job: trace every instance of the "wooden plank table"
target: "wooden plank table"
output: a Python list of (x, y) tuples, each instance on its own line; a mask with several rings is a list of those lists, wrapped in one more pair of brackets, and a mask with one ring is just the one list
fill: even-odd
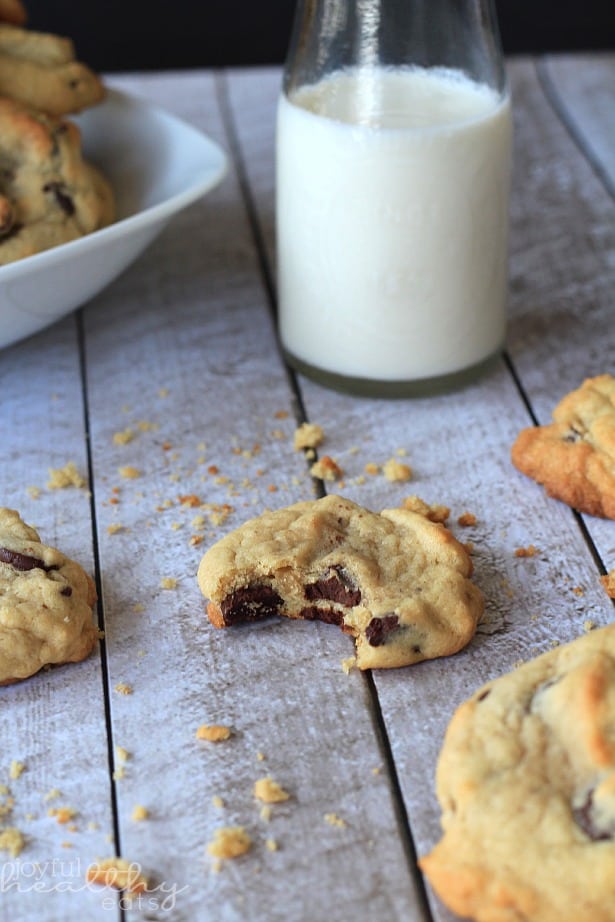
[[(274, 330), (274, 111), (280, 83), (279, 69), (115, 75), (107, 83), (152, 100), (209, 133), (229, 153), (230, 174), (214, 192), (178, 216), (138, 262), (92, 302), (52, 327), (0, 353), (0, 503), (18, 510), (43, 536), (96, 574), (104, 641), (89, 659), (0, 690), (2, 824), (19, 827), (27, 841), (21, 854), (0, 853), (0, 918), (13, 922), (123, 919), (229, 922), (453, 920), (417, 873), (416, 862), (440, 837), (433, 774), (443, 734), (454, 708), (480, 684), (544, 650), (612, 620), (613, 609), (598, 576), (615, 565), (614, 523), (577, 515), (513, 469), (509, 449), (522, 426), (547, 421), (556, 402), (586, 377), (613, 369), (613, 292), (615, 288), (615, 54), (510, 60), (515, 120), (515, 166), (511, 218), (510, 324), (506, 353), (490, 374), (455, 394), (408, 400), (376, 400), (341, 395), (289, 373), (278, 355)], [(345, 674), (340, 662), (352, 654), (353, 642), (334, 627), (311, 623), (267, 622), (223, 633), (209, 627), (195, 578), (204, 548), (250, 516), (325, 492), (340, 492), (374, 510), (399, 505), (409, 493), (450, 506), (454, 533), (474, 545), (475, 578), (487, 598), (486, 617), (469, 649), (453, 657), (391, 672)], [(92, 860), (118, 854), (140, 866), (155, 889), (130, 905), (115, 891), (85, 886), (85, 872)], [(305, 418), (324, 427), (323, 450), (344, 469), (343, 484), (312, 480), (305, 458), (293, 449), (293, 430)], [(254, 843), (249, 853), (215, 871), (205, 849), (217, 826), (245, 825)], [(266, 774), (277, 779), (292, 796), (264, 816), (252, 793), (255, 780)], [(365, 475), (366, 463), (382, 464), (402, 450), (414, 473), (410, 484)], [(74, 461), (89, 488), (49, 489), (49, 471)], [(194, 738), (202, 723), (226, 724), (234, 730), (228, 742), (213, 744)], [(462, 529), (456, 520), (465, 510), (476, 514), (476, 526)], [(539, 552), (533, 557), (515, 557), (515, 549), (533, 544)], [(70, 823), (60, 824), (56, 808), (76, 811)], [(140, 470), (138, 479), (121, 478), (125, 464)], [(136, 805), (148, 808), (146, 821), (131, 818)], [(132, 440), (113, 439), (129, 429)]]

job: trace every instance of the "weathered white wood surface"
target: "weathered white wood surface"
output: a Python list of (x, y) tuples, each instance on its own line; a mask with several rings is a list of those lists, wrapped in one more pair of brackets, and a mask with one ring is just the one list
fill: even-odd
[[(415, 875), (414, 862), (440, 835), (432, 778), (443, 733), (455, 705), (478, 685), (520, 661), (583, 632), (584, 622), (607, 623), (614, 612), (598, 581), (600, 565), (615, 566), (614, 523), (578, 518), (516, 472), (509, 462), (509, 448), (520, 427), (547, 419), (559, 397), (589, 375), (610, 369), (615, 205), (597, 171), (561, 119), (568, 120), (613, 182), (608, 140), (614, 134), (614, 56), (556, 60), (511, 62), (516, 121), (508, 356), (486, 378), (456, 394), (421, 400), (375, 401), (334, 394), (300, 377), (297, 394), (277, 354), (268, 292), (275, 275), (273, 140), (279, 69), (116, 77), (108, 82), (149, 98), (204, 129), (230, 152), (231, 172), (219, 188), (178, 217), (134, 266), (81, 312), (0, 354), (1, 498), (99, 577), (105, 643), (91, 659), (0, 690), (1, 776), (16, 800), (9, 822), (27, 833), (27, 849), (15, 860), (0, 853), (0, 919), (18, 920), (126, 919), (284, 922), (453, 919)], [(323, 449), (345, 469), (344, 484), (326, 485), (374, 509), (398, 505), (409, 492), (450, 506), (452, 529), (475, 544), (476, 579), (488, 599), (486, 618), (469, 650), (449, 659), (370, 677), (340, 669), (353, 644), (335, 628), (314, 624), (275, 622), (219, 633), (207, 625), (194, 574), (205, 546), (252, 514), (315, 495), (304, 459), (291, 448), (300, 408), (327, 433)], [(111, 892), (83, 887), (87, 864), (114, 852), (140, 864), (159, 889), (129, 908)], [(254, 840), (253, 851), (215, 873), (204, 849), (217, 826), (244, 824)], [(264, 821), (251, 791), (255, 780), (270, 773), (293, 795)], [(366, 462), (381, 464), (403, 448), (414, 471), (413, 482), (399, 485), (363, 473)], [(90, 490), (47, 490), (48, 470), (72, 460), (91, 478)], [(235, 731), (227, 743), (210, 744), (194, 739), (201, 723), (227, 723)], [(46, 813), (51, 805), (77, 809), (72, 832)], [(477, 515), (477, 526), (463, 530), (455, 521), (466, 509)], [(541, 551), (536, 557), (515, 558), (514, 549), (533, 544)], [(27, 765), (20, 779), (7, 778), (12, 758)], [(151, 811), (145, 822), (130, 819), (137, 803)], [(120, 476), (126, 464), (141, 471), (135, 480)], [(193, 496), (210, 505), (199, 509), (180, 499)], [(347, 825), (327, 824), (324, 814), (337, 814)], [(116, 755), (118, 745), (131, 754), (124, 766)], [(62, 791), (56, 801), (44, 800), (53, 787)], [(127, 696), (114, 690), (122, 682), (133, 689)], [(220, 525), (215, 514), (232, 507)], [(113, 440), (130, 429), (131, 441)]]
[[(510, 465), (509, 450), (518, 430), (532, 421), (505, 362), (488, 377), (457, 394), (431, 399), (394, 402), (371, 401), (336, 395), (304, 379), (300, 381), (307, 417), (322, 424), (329, 437), (322, 449), (335, 457), (347, 474), (344, 493), (373, 508), (397, 504), (408, 489), (372, 478), (359, 482), (365, 461), (382, 462), (404, 448), (416, 473), (410, 489), (429, 501), (449, 504), (455, 517), (469, 508), (479, 519), (468, 537), (475, 542), (476, 578), (488, 598), (487, 617), (470, 649), (451, 660), (427, 663), (411, 670), (375, 674), (374, 680), (418, 854), (426, 852), (438, 838), (438, 812), (433, 793), (433, 772), (442, 736), (454, 706), (478, 685), (527, 658), (583, 633), (585, 621), (603, 624), (612, 619), (612, 606), (598, 582), (599, 571), (572, 511), (546, 498), (541, 489), (518, 474)], [(586, 376), (613, 369), (611, 328), (615, 205), (545, 97), (533, 63), (520, 60), (510, 64), (516, 122), (515, 167), (512, 213), (509, 355), (537, 419), (546, 422), (555, 403)], [(271, 204), (274, 168), (263, 169), (264, 152), (271, 148), (275, 123), (255, 116), (258, 82), (241, 73), (230, 87), (239, 135), (244, 139), (244, 158), (259, 209), (273, 267), (275, 256)], [(613, 524), (593, 520), (586, 524), (604, 561), (613, 559)], [(271, 73), (266, 91), (270, 109), (279, 88), (279, 76)], [(515, 558), (514, 549), (533, 544), (541, 550), (535, 558)], [(434, 898), (431, 905), (436, 919), (453, 918)], [(246, 123), (243, 99), (250, 97), (254, 110)], [(615, 117), (601, 108), (613, 137)], [(584, 128), (592, 136), (589, 119)]]

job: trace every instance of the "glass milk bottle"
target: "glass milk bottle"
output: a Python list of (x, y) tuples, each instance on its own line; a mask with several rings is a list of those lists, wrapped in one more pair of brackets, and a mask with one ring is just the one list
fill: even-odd
[(353, 393), (389, 396), (434, 392), (463, 383), (478, 374), (503, 347), (506, 323), (508, 207), (511, 160), (510, 98), (494, 14), (489, 0), (299, 0), (278, 108), (276, 167), (276, 217), (280, 340), (290, 365), (324, 384)]

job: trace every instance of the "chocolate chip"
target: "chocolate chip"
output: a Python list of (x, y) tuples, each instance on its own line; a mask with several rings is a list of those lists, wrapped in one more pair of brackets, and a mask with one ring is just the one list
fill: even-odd
[(46, 183), (43, 187), (43, 191), (47, 193), (51, 192), (54, 196), (58, 205), (67, 216), (72, 216), (75, 212), (75, 206), (73, 201), (66, 191), (65, 186), (63, 183), (56, 181)]
[(278, 614), (283, 604), (282, 599), (270, 586), (255, 584), (235, 590), (221, 602), (220, 607), (225, 624), (230, 625), (242, 622), (260, 620)]
[(388, 615), (383, 617), (373, 618), (367, 626), (365, 633), (369, 644), (375, 647), (382, 645), (386, 642), (387, 635), (397, 629), (399, 623), (398, 616), (394, 615)]
[(600, 828), (592, 815), (593, 799), (593, 791), (590, 791), (584, 803), (581, 807), (573, 809), (573, 817), (576, 823), (583, 832), (593, 841), (600, 841), (615, 839), (615, 825), (608, 829)]
[(343, 623), (343, 613), (335, 609), (315, 606), (311, 606), (302, 609), (300, 617), (306, 620), (318, 620), (328, 624), (333, 624), (341, 627)]
[(55, 566), (48, 566), (41, 560), (32, 556), (21, 553), (4, 547), (0, 547), (0, 562), (8, 564), (20, 571), (28, 571), (35, 568), (38, 568), (48, 572), (49, 571), (58, 568)]
[(70, 586), (66, 586), (61, 589), (60, 594), (63, 596), (70, 597), (72, 594), (72, 589)]
[(484, 700), (489, 696), (491, 692), (491, 688), (487, 688), (480, 693), (476, 699), (478, 703)]
[(305, 597), (311, 601), (322, 599), (332, 601), (347, 607), (353, 607), (359, 604), (361, 600), (361, 592), (352, 577), (344, 567), (337, 565), (331, 567), (326, 575), (305, 587)]

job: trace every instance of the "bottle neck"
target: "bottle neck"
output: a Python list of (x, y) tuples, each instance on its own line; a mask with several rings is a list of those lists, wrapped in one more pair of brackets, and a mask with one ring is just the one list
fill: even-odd
[(400, 67), (444, 68), (461, 72), (466, 76), (501, 93), (505, 92), (507, 83), (497, 21), (492, 0), (298, 0), (284, 76), (284, 91), (289, 94), (303, 85), (316, 83), (335, 72), (349, 68)]

